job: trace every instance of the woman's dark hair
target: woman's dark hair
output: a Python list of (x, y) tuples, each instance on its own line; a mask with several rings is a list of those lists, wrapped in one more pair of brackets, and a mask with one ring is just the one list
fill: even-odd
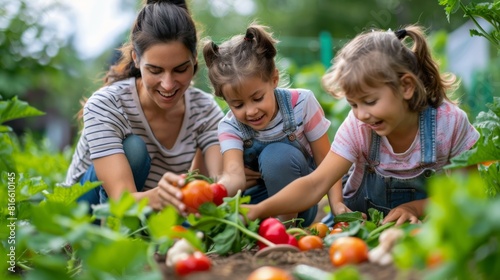
[[(197, 33), (195, 24), (189, 13), (185, 0), (147, 0), (145, 4), (138, 14), (130, 32), (129, 41), (120, 48), (121, 53), (121, 57), (116, 65), (111, 66), (104, 78), (105, 85), (110, 84), (114, 82), (132, 77), (141, 77), (140, 69), (136, 68), (131, 55), (134, 51), (138, 59), (152, 46), (159, 43), (168, 43), (174, 41), (180, 41), (190, 50), (194, 57), (197, 57)], [(195, 65), (195, 73), (197, 69)]]

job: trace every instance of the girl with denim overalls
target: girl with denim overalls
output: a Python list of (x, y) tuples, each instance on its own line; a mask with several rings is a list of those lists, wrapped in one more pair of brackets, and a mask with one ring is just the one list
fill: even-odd
[[(226, 187), (229, 196), (233, 196), (241, 189), (243, 196), (250, 196), (250, 204), (258, 203), (276, 194), (285, 186), (294, 180), (311, 173), (328, 152), (330, 144), (326, 133), (331, 123), (325, 117), (321, 107), (311, 91), (303, 89), (287, 89), (278, 87), (279, 73), (275, 66), (276, 42), (264, 26), (253, 24), (248, 27), (245, 35), (236, 36), (218, 46), (212, 42), (207, 43), (203, 51), (208, 69), (208, 74), (216, 95), (226, 101), (230, 110), (219, 124), (218, 131), (224, 166), (223, 173), (218, 182)], [(298, 217), (303, 226), (311, 225), (317, 215), (317, 204), (312, 204), (307, 207), (290, 212), (280, 214), (280, 219), (287, 220)]]
[[(442, 172), (444, 166), (450, 163), (450, 159), (471, 148), (479, 138), (479, 134), (469, 122), (465, 113), (447, 97), (446, 92), (456, 85), (453, 74), (440, 75), (438, 66), (432, 59), (422, 27), (409, 26), (396, 32), (375, 30), (361, 34), (345, 45), (335, 58), (332, 67), (323, 78), (324, 88), (336, 98), (345, 96), (352, 110), (337, 131), (329, 153), (314, 172), (296, 180), (287, 186), (278, 194), (256, 205), (251, 205), (248, 217), (252, 219), (296, 211), (317, 203), (328, 191), (332, 215), (355, 211), (367, 212), (368, 208), (375, 208), (386, 214), (383, 223), (394, 221), (398, 224), (406, 222), (417, 223), (423, 215), (427, 199), (427, 179), (434, 174)], [(402, 41), (409, 37), (414, 41), (411, 48)]]

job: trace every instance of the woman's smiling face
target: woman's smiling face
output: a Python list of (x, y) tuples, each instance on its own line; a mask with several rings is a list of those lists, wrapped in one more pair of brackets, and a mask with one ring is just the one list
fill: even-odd
[(278, 108), (274, 93), (274, 89), (276, 88), (279, 78), (277, 71), (275, 75), (274, 75), (272, 80), (265, 82), (261, 78), (256, 76), (243, 79), (236, 88), (231, 85), (224, 85), (222, 89), (224, 98), (232, 112), (238, 121), (249, 126), (255, 130), (260, 130), (265, 128), (277, 114)]
[(138, 68), (140, 69), (142, 78), (142, 86), (149, 97), (158, 107), (165, 110), (174, 107), (183, 97), (184, 92), (188, 89), (194, 76), (196, 61), (191, 52), (179, 41), (155, 44), (145, 51), (140, 60), (133, 52), (133, 58)]

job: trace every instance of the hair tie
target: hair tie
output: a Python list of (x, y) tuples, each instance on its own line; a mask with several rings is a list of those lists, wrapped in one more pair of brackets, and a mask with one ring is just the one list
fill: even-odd
[(212, 44), (212, 48), (214, 51), (214, 53), (218, 54), (219, 52), (219, 47), (216, 43), (212, 41), (211, 44)]
[(245, 35), (244, 40), (247, 41), (252, 41), (254, 37), (255, 36), (251, 33), (247, 32)]
[(400, 40), (404, 39), (407, 35), (407, 33), (406, 29), (401, 29), (399, 30), (398, 30), (394, 32), (397, 38)]

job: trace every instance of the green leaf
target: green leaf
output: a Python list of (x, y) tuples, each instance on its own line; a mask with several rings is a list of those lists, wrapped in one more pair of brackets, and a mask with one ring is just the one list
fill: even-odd
[(31, 106), (26, 102), (18, 100), (16, 95), (10, 100), (4, 101), (0, 101), (0, 124), (15, 119), (28, 117), (44, 115), (45, 113)]
[(148, 258), (147, 251), (148, 246), (145, 241), (138, 239), (122, 239), (106, 244), (96, 244), (89, 255), (86, 259), (85, 266), (91, 269), (108, 272), (114, 275), (125, 275), (129, 273), (134, 273), (138, 271), (143, 270)]
[(356, 212), (348, 212), (337, 215), (334, 217), (334, 221), (335, 223), (342, 222), (347, 222), (360, 221), (364, 220), (362, 216), (362, 213), (358, 211), (354, 211)]
[(159, 212), (152, 215), (147, 219), (148, 230), (150, 234), (154, 240), (159, 240), (172, 234), (172, 230), (171, 232), (171, 227), (178, 224), (179, 215), (175, 208), (171, 206), (167, 206)]
[(46, 197), (47, 201), (54, 202), (59, 202), (63, 203), (68, 204), (75, 202), (80, 196), (89, 191), (101, 185), (101, 182), (85, 182), (84, 186), (78, 183), (73, 185), (69, 187), (61, 186), (55, 186), (52, 193), (44, 193), (45, 197)]

